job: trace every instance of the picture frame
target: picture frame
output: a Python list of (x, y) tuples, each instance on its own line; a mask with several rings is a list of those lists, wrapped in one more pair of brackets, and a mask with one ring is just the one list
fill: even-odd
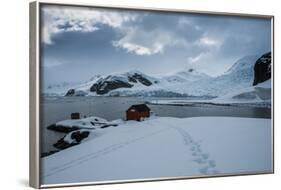
[[(82, 186), (82, 185), (116, 184), (116, 183), (147, 182), (147, 181), (178, 180), (180, 179), (206, 178), (207, 177), (237, 176), (237, 175), (271, 174), (274, 173), (274, 15), (255, 15), (255, 14), (225, 13), (226, 12), (192, 11), (193, 10), (163, 9), (163, 8), (129, 7), (126, 6), (107, 6), (107, 5), (73, 3), (49, 2), (49, 1), (35, 1), (35, 2), (30, 3), (30, 136), (29, 148), (30, 148), (30, 159), (29, 159), (29, 179), (30, 179), (30, 186), (35, 188), (49, 188), (50, 187)], [(255, 96), (259, 97), (259, 100), (262, 100), (256, 103), (252, 98), (254, 93), (252, 91), (247, 96), (246, 99), (243, 99), (243, 107), (241, 102), (219, 102), (219, 101), (213, 102), (209, 100), (219, 98), (212, 95), (208, 90), (208, 93), (202, 95), (200, 94), (200, 99), (206, 100), (206, 94), (208, 94), (207, 101), (203, 102), (195, 100), (199, 96), (187, 94), (188, 90), (186, 92), (180, 93), (173, 91), (165, 92), (165, 95), (162, 95), (163, 90), (153, 91), (153, 93), (149, 90), (149, 96), (142, 92), (147, 92), (141, 88), (137, 95), (135, 92), (131, 93), (130, 88), (134, 88), (135, 83), (141, 83), (144, 87), (161, 84), (163, 77), (153, 77), (142, 74), (135, 70), (132, 75), (125, 75), (130, 80), (128, 84), (118, 83), (118, 88), (116, 88), (116, 83), (113, 89), (109, 88), (109, 91), (113, 92), (109, 97), (122, 97), (123, 95), (122, 93), (126, 93), (124, 97), (145, 97), (142, 104), (131, 102), (128, 106), (126, 103), (127, 109), (126, 110), (122, 108), (124, 117), (123, 120), (136, 123), (131, 125), (142, 125), (141, 121), (147, 121), (147, 118), (151, 118), (152, 112), (151, 111), (156, 111), (160, 115), (160, 117), (168, 115), (165, 113), (159, 111), (160, 108), (156, 109), (157, 106), (175, 106), (176, 109), (185, 109), (185, 107), (196, 106), (203, 110), (213, 109), (208, 107), (217, 106), (216, 109), (221, 110), (224, 106), (235, 106), (235, 111), (232, 110), (228, 113), (227, 110), (218, 112), (218, 116), (229, 116), (230, 112), (234, 117), (259, 118), (256, 120), (254, 120), (259, 122), (251, 124), (250, 121), (244, 121), (241, 123), (249, 123), (248, 125), (256, 125), (260, 127), (259, 131), (256, 136), (253, 137), (250, 135), (254, 139), (249, 143), (249, 149), (257, 148), (251, 143), (256, 143), (257, 139), (268, 144), (264, 145), (263, 152), (258, 149), (247, 156), (251, 157), (251, 155), (262, 155), (262, 158), (260, 162), (256, 161), (257, 163), (252, 165), (253, 168), (243, 170), (243, 166), (239, 173), (239, 171), (232, 168), (221, 172), (215, 169), (219, 163), (215, 162), (215, 159), (210, 156), (211, 155), (209, 151), (204, 152), (200, 147), (197, 152), (190, 149), (197, 149), (200, 145), (206, 149), (207, 146), (209, 149), (208, 144), (205, 144), (200, 141), (204, 141), (203, 135), (202, 137), (198, 136), (199, 132), (193, 132), (198, 140), (195, 140), (191, 137), (190, 134), (183, 130), (181, 127), (175, 126), (171, 127), (182, 136), (184, 142), (190, 146), (188, 150), (192, 152), (190, 154), (196, 154), (194, 158), (187, 158), (188, 162), (193, 162), (194, 165), (199, 166), (202, 163), (203, 164), (201, 168), (194, 168), (200, 170), (199, 173), (186, 173), (180, 170), (179, 175), (175, 175), (178, 171), (174, 169), (169, 169), (174, 172), (169, 175), (169, 170), (167, 170), (164, 176), (158, 176), (160, 172), (160, 168), (164, 170), (161, 164), (153, 176), (150, 171), (138, 172), (138, 170), (133, 172), (133, 169), (131, 174), (136, 173), (142, 173), (140, 175), (132, 175), (137, 177), (132, 177), (132, 178), (124, 177), (124, 176), (129, 176), (130, 174), (123, 175), (119, 178), (115, 176), (93, 178), (92, 180), (87, 180), (92, 177), (78, 177), (78, 176), (84, 176), (81, 173), (76, 174), (77, 175), (77, 180), (73, 180), (73, 176), (70, 177), (72, 180), (64, 182), (62, 179), (68, 178), (61, 177), (60, 180), (54, 180), (54, 178), (58, 179), (60, 176), (53, 175), (52, 171), (48, 171), (49, 173), (45, 174), (44, 171), (48, 170), (49, 165), (44, 163), (50, 163), (50, 167), (61, 167), (59, 169), (66, 170), (67, 167), (64, 166), (72, 161), (72, 159), (68, 160), (69, 161), (60, 165), (53, 164), (58, 158), (53, 158), (53, 162), (46, 160), (42, 161), (42, 158), (46, 156), (41, 154), (46, 152), (43, 140), (45, 138), (43, 133), (45, 133), (43, 128), (42, 120), (46, 118), (48, 111), (44, 110), (45, 103), (45, 96), (53, 97), (53, 94), (49, 93), (45, 93), (44, 85), (46, 87), (45, 80), (50, 80), (44, 77), (49, 75), (45, 72), (45, 67), (43, 68), (43, 65), (50, 60), (55, 61), (47, 56), (44, 57), (48, 53), (46, 49), (44, 42), (50, 46), (54, 43), (52, 40), (55, 40), (49, 36), (45, 38), (43, 27), (46, 21), (45, 19), (50, 19), (48, 17), (43, 16), (43, 7), (53, 7), (57, 10), (47, 14), (53, 15), (55, 13), (60, 15), (59, 11), (61, 8), (68, 9), (80, 9), (81, 12), (94, 10), (94, 11), (99, 11), (101, 10), (109, 13), (116, 12), (115, 19), (107, 21), (107, 20), (101, 23), (98, 19), (105, 19), (101, 15), (93, 22), (86, 16), (76, 25), (66, 25), (66, 22), (55, 25), (56, 28), (51, 35), (61, 35), (64, 32), (67, 33), (69, 31), (74, 33), (78, 31), (83, 33), (82, 29), (92, 32), (99, 30), (105, 25), (110, 26), (111, 29), (106, 28), (105, 32), (109, 33), (107, 37), (113, 34), (111, 30), (112, 29), (118, 28), (118, 35), (123, 34), (123, 29), (118, 28), (120, 23), (131, 24), (137, 20), (133, 15), (132, 18), (126, 14), (123, 18), (125, 21), (121, 21), (116, 20), (116, 16), (118, 16), (118, 12), (129, 12), (129, 14), (155, 14), (156, 16), (172, 15), (171, 23), (173, 23), (175, 18), (174, 17), (180, 17), (190, 16), (191, 17), (219, 17), (219, 19), (223, 25), (225, 20), (238, 18), (243, 21), (249, 19), (250, 26), (252, 26), (251, 23), (259, 22), (260, 20), (264, 20), (265, 24), (258, 24), (258, 26), (266, 26), (266, 31), (260, 34), (263, 37), (265, 36), (271, 40), (261, 40), (262, 42), (260, 42), (270, 46), (270, 79), (262, 80), (262, 82), (258, 80), (256, 85), (264, 82), (270, 80), (270, 84), (264, 87), (264, 84), (261, 85), (254, 88), (255, 90), (254, 92), (263, 92)], [(190, 45), (181, 43), (184, 41), (184, 37), (177, 39), (174, 38), (176, 34), (183, 31), (169, 31), (167, 34), (176, 33), (171, 40), (166, 36), (159, 38), (159, 41), (155, 42), (155, 46), (144, 46), (148, 44), (140, 45), (134, 42), (138, 42), (138, 41), (127, 41), (132, 37), (133, 33), (127, 34), (127, 37), (119, 38), (119, 41), (112, 41), (111, 45), (120, 53), (121, 50), (125, 55), (132, 56), (132, 54), (139, 56), (144, 56), (146, 60), (147, 57), (160, 54), (163, 55), (163, 52), (168, 51), (170, 43), (175, 43), (175, 48), (179, 48), (186, 47)], [(82, 88), (70, 88), (72, 84), (66, 88), (69, 90), (63, 91), (63, 95), (58, 95), (68, 97), (67, 94), (70, 94), (70, 97), (95, 97), (95, 96), (102, 97), (108, 94), (108, 91), (104, 91), (104, 89), (94, 86), (94, 83), (91, 83), (91, 87), (95, 87), (95, 91), (88, 90), (86, 96)], [(85, 115), (84, 121), (82, 115), (86, 114), (78, 109), (71, 110), (71, 115), (69, 116), (75, 123), (77, 119), (86, 122), (93, 122), (93, 120), (87, 120), (87, 118), (92, 117), (90, 113), (96, 113), (97, 111), (91, 109), (97, 109), (90, 102), (92, 101), (90, 100), (86, 103), (87, 109), (89, 109), (89, 115)], [(98, 120), (97, 122), (91, 125), (95, 125), (95, 129), (105, 128), (106, 131), (110, 131), (109, 129), (112, 128), (115, 131), (120, 128), (124, 123), (115, 122), (115, 123), (108, 119), (103, 124), (104, 120)], [(196, 43), (204, 43), (208, 48), (216, 48), (222, 44), (210, 38), (205, 38), (203, 30), (201, 38)], [(129, 143), (129, 140), (134, 141), (146, 137), (146, 132), (143, 132), (142, 129), (138, 133), (144, 133), (144, 136), (136, 136), (135, 139), (130, 139), (130, 137), (124, 136), (124, 138), (128, 138), (128, 141), (117, 143), (116, 146), (123, 146), (124, 143)], [(151, 131), (151, 134), (158, 134), (157, 125), (168, 123), (169, 119), (171, 122), (174, 119), (169, 118), (163, 122), (162, 120), (152, 126), (157, 129), (152, 129), (157, 131)], [(75, 129), (66, 129), (71, 131), (68, 131), (65, 133), (62, 139), (66, 138), (67, 134), (74, 131), (79, 130), (79, 136), (88, 128), (79, 128), (75, 130)], [(262, 63), (267, 57), (263, 57), (266, 52), (262, 53), (259, 52), (258, 56), (250, 59), (255, 59), (255, 65), (259, 59)], [(150, 20), (152, 23), (150, 25), (144, 27), (160, 27), (162, 29), (169, 25), (159, 26), (154, 24), (157, 20)], [(189, 57), (189, 62), (197, 62), (197, 59), (204, 55), (200, 54), (194, 57), (191, 56)], [(210, 114), (200, 111), (194, 115), (188, 115), (188, 118), (198, 116), (198, 113), (203, 114), (199, 116), (209, 116)], [(75, 16), (77, 12), (66, 13), (68, 19), (71, 20), (71, 18), (74, 15), (75, 19), (72, 20), (78, 19)], [(53, 127), (54, 130), (65, 130), (65, 129), (58, 129), (60, 120), (56, 119), (56, 123)], [(97, 52), (107, 58), (109, 57), (108, 52), (102, 50)], [(69, 51), (69, 49), (64, 50), (66, 47), (63, 46), (57, 49), (59, 53), (66, 53), (64, 51)], [(179, 112), (175, 113), (175, 110), (170, 111), (169, 117), (180, 115)], [(169, 82), (179, 79), (178, 78), (165, 78), (165, 82)], [(163, 31), (159, 29), (160, 32), (150, 33), (150, 35), (159, 36)], [(247, 91), (243, 91), (243, 95), (249, 91), (250, 86), (244, 86), (238, 89), (243, 89), (247, 87)], [(218, 122), (237, 122), (237, 120), (218, 120)], [(42, 176), (52, 175), (56, 177), (51, 178), (51, 180), (43, 178)], [(99, 170), (107, 175), (114, 171), (110, 169), (108, 171)], [(84, 153), (87, 158), (84, 157), (83, 159), (92, 158), (94, 155), (89, 155), (89, 153)], [(88, 18), (88, 26), (82, 26), (84, 24), (83, 19)], [(104, 112), (109, 112), (110, 109), (118, 109), (116, 107), (107, 107)], [(63, 152), (64, 150), (70, 150), (73, 148), (71, 147), (61, 148), (62, 150), (58, 152)], [(56, 151), (52, 152), (52, 150), (46, 154), (48, 158), (49, 155), (56, 154)], [(181, 168), (180, 164), (179, 166), (172, 162), (171, 167)], [(220, 131), (213, 132), (221, 137), (227, 134), (220, 134)], [(237, 139), (241, 138), (242, 143), (248, 136), (237, 137)], [(53, 16), (51, 22), (62, 18)], [(58, 56), (59, 55), (54, 53), (56, 50), (51, 50), (52, 53), (51, 56)], [(263, 123), (267, 123), (265, 125), (270, 125), (266, 127), (271, 129), (264, 129)], [(139, 35), (144, 35), (144, 37), (141, 39), (145, 41), (147, 36), (141, 33)], [(197, 27), (207, 25), (207, 22), (202, 22), (201, 25)], [(130, 169), (134, 168), (135, 164), (131, 162)], [(188, 102), (182, 102), (183, 99), (190, 98)], [(102, 99), (101, 102), (106, 105), (107, 100)], [(159, 45), (160, 42), (167, 40), (167, 43)], [(268, 135), (266, 137), (260, 136), (264, 132)], [(73, 147), (77, 149), (80, 146), (80, 139), (78, 145)], [(201, 50), (207, 47), (202, 48), (203, 44), (195, 45), (200, 46)], [(126, 91), (117, 91), (126, 87)], [(241, 94), (235, 94), (235, 97), (241, 97)], [(60, 108), (56, 108), (49, 113), (56, 114), (53, 111)], [(188, 71), (193, 72), (193, 68), (188, 68)], [(248, 28), (244, 25), (246, 31), (253, 28)], [(86, 139), (91, 132), (87, 131)], [(240, 134), (237, 131), (233, 131), (233, 134)], [(75, 158), (78, 159), (76, 162), (80, 162), (82, 158)], [(103, 76), (104, 81), (109, 74)], [(267, 98), (263, 99), (260, 98), (262, 96), (266, 96)], [(134, 30), (132, 28), (127, 28), (125, 30)], [(199, 79), (208, 81), (204, 77)], [(106, 148), (115, 148), (108, 145)], [(185, 19), (182, 22), (186, 22), (187, 25), (189, 24)], [(91, 119), (100, 119), (100, 117), (96, 117)], [(244, 131), (247, 134), (247, 132), (252, 134), (251, 131)], [(61, 118), (68, 119), (65, 115)], [(144, 152), (148, 154), (152, 153), (151, 149), (150, 152)], [(123, 133), (120, 134), (120, 138), (123, 137)], [(217, 159), (219, 159), (219, 153), (214, 154), (216, 155), (218, 154)], [(176, 124), (181, 124), (186, 121), (180, 122)], [(236, 140), (230, 141), (235, 144)], [(243, 40), (247, 41), (248, 39), (245, 37)], [(124, 158), (118, 154), (117, 157)], [(240, 163), (236, 163), (236, 166), (239, 166)], [(209, 167), (205, 167), (206, 164), (209, 164)], [(117, 24), (109, 22), (119, 22)], [(120, 60), (125, 58), (120, 56)], [(147, 99), (147, 97), (157, 97)], [(213, 142), (213, 138), (208, 143)], [(136, 163), (142, 165), (137, 160)], [(229, 163), (224, 163), (227, 167)], [(240, 42), (237, 42), (239, 48)], [(201, 89), (195, 89), (201, 92)], [(165, 66), (170, 69), (170, 66)], [(206, 123), (211, 122), (206, 120)], [(245, 151), (242, 151), (243, 154), (245, 154)], [(233, 51), (232, 48), (229, 53)], [(243, 82), (238, 84), (245, 84)], [(180, 117), (187, 117), (186, 115)], [(50, 130), (52, 127), (48, 126)], [(240, 147), (238, 145), (233, 147)], [(69, 155), (76, 155), (73, 153)], [(253, 21), (251, 19), (257, 19)], [(146, 23), (142, 23), (144, 26)], [(245, 56), (241, 54), (241, 57)], [(226, 91), (225, 94), (229, 94)], [(53, 101), (52, 97), (50, 101)], [(240, 114), (246, 114), (242, 116)], [(172, 139), (171, 142), (175, 142)], [(238, 154), (239, 150), (236, 150)], [(200, 158), (196, 155), (200, 155)], [(247, 162), (251, 162), (248, 159)], [(108, 167), (105, 164), (104, 167)], [(220, 168), (224, 168), (222, 165)], [(71, 134), (72, 137), (75, 135)], [(265, 166), (266, 170), (263, 169)], [(65, 30), (62, 32), (60, 30)], [(203, 83), (198, 83), (202, 85)], [(93, 92), (95, 95), (91, 94)], [(253, 106), (253, 104), (258, 104)], [(123, 161), (118, 164), (123, 163)], [(215, 30), (213, 27), (212, 30)], [(270, 31), (270, 34), (267, 32)], [(255, 44), (253, 41), (252, 44)], [(105, 82), (108, 84), (108, 81)], [(158, 94), (161, 92), (161, 95)], [(212, 110), (213, 113), (215, 110)], [(171, 114), (172, 111), (174, 114)], [(203, 119), (200, 122), (205, 120)], [(81, 140), (82, 143), (84, 140)], [(63, 156), (60, 157), (60, 160)], [(56, 12), (58, 10), (59, 13)], [(175, 41), (178, 40), (177, 43)], [(129, 88), (129, 92), (127, 90)]]

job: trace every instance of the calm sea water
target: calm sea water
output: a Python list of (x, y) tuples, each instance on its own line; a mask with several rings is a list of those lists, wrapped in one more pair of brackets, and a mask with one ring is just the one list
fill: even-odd
[[(122, 97), (43, 97), (41, 103), (41, 152), (48, 152), (55, 149), (52, 145), (65, 135), (65, 134), (47, 130), (46, 127), (58, 121), (69, 119), (72, 112), (80, 112), (81, 116), (88, 116), (92, 115), (104, 118), (108, 120), (113, 120), (122, 118), (125, 119), (126, 110), (133, 104), (145, 103), (147, 101), (157, 99), (155, 98)], [(218, 106), (214, 105), (206, 106), (184, 106), (162, 105), (148, 105), (154, 113), (159, 116), (186, 117), (211, 116), (223, 116), (240, 117), (263, 118), (271, 118), (271, 109), (267, 108), (242, 107), (226, 106)]]

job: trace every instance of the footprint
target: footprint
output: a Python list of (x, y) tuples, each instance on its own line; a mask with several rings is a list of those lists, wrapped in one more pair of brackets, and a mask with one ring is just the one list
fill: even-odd
[(197, 156), (199, 154), (197, 152), (193, 152), (192, 155), (193, 156)]
[(196, 143), (192, 142), (194, 143), (191, 143), (191, 147), (194, 148), (200, 148), (200, 145)]
[(206, 160), (210, 157), (209, 156), (208, 154), (202, 154), (202, 158)]
[(216, 162), (213, 160), (209, 160), (209, 162), (208, 162), (210, 167), (212, 167), (212, 168), (216, 166)]
[(199, 148), (201, 145), (199, 143), (195, 142), (193, 144), (194, 146)]
[(209, 167), (203, 167), (205, 168), (202, 168), (198, 171), (202, 174), (208, 174), (208, 171)]
[(196, 150), (199, 154), (200, 153), (202, 152), (200, 148), (196, 148), (198, 149)]
[(195, 151), (196, 148), (193, 146), (190, 148), (191, 151)]
[(221, 173), (217, 170), (214, 170), (213, 169), (212, 174), (218, 174)]
[(197, 159), (196, 159), (193, 161), (199, 164), (205, 164), (206, 162), (207, 161), (199, 158)]

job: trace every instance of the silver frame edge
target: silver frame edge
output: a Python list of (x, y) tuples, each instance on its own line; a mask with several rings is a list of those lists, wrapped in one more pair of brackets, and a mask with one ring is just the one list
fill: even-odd
[(38, 2), (31, 2), (29, 5), (29, 48), (29, 86), (29, 110), (30, 108), (29, 115), (29, 185), (34, 188), (40, 188), (40, 145), (39, 120), (40, 122), (39, 115), (39, 101), (40, 97), (39, 92), (39, 82), (40, 84), (39, 75), (39, 32), (38, 34), (39, 28), (39, 15)]

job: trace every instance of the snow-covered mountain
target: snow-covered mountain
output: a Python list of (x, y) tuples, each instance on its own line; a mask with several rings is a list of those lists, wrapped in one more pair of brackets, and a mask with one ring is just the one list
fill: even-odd
[(63, 95), (70, 96), (85, 96), (90, 95), (97, 96), (138, 96), (173, 97), (199, 96), (218, 97), (234, 92), (238, 90), (252, 86), (254, 80), (255, 72), (254, 68), (257, 61), (262, 56), (254, 55), (246, 56), (240, 59), (231, 66), (226, 72), (219, 76), (213, 77), (193, 69), (185, 70), (164, 76), (158, 77), (153, 77), (136, 70), (123, 73), (114, 73), (106, 76), (98, 75), (93, 76), (90, 80), (80, 84), (72, 86), (65, 90)]
[(157, 79), (144, 74), (138, 71), (130, 71), (132, 72), (127, 72), (123, 74), (109, 75), (107, 77), (98, 79), (90, 88), (90, 92), (93, 92), (99, 95), (107, 94), (113, 90), (121, 88), (130, 88), (135, 87), (133, 88), (143, 87), (147, 87), (160, 82)]
[(240, 89), (251, 86), (253, 82), (254, 78), (254, 66), (256, 61), (259, 57), (258, 55), (254, 55), (252, 56), (246, 56), (240, 59), (231, 66), (226, 72), (219, 76), (215, 77), (211, 79), (197, 81), (191, 84), (190, 89), (190, 93), (192, 93), (196, 95), (201, 94), (206, 94), (214, 96), (220, 96), (237, 90)]
[(173, 74), (171, 74), (167, 76), (162, 77), (162, 82), (166, 81), (171, 84), (172, 83), (192, 82), (199, 80), (206, 79), (210, 78), (210, 76), (204, 73), (198, 72), (197, 70), (191, 69), (186, 70), (188, 71), (183, 71), (177, 72)]
[(67, 96), (73, 96), (96, 95), (119, 96), (155, 96), (174, 97), (190, 96), (183, 92), (177, 90), (178, 86), (187, 85), (190, 83), (200, 80), (212, 78), (204, 73), (201, 73), (193, 69), (188, 70), (179, 72), (173, 74), (160, 77), (153, 77), (136, 70), (123, 73), (119, 73), (113, 74), (106, 76), (102, 76), (94, 77), (86, 83), (77, 86), (68, 90), (66, 93)]
[(65, 95), (65, 94), (68, 90), (74, 86), (80, 85), (80, 83), (68, 82), (61, 82), (63, 83), (43, 84), (42, 87), (42, 93), (47, 96), (52, 96)]

